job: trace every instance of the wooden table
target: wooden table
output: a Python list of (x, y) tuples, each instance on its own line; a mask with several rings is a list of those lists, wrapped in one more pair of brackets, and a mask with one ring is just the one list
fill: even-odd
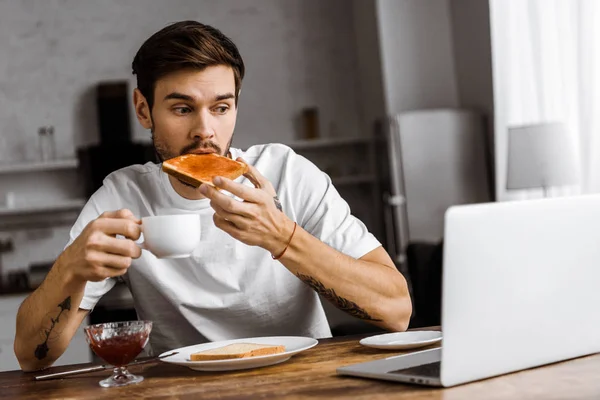
[[(402, 353), (372, 349), (361, 346), (357, 341), (363, 336), (349, 336), (322, 340), (316, 347), (299, 354), (282, 364), (251, 370), (228, 372), (200, 372), (165, 363), (141, 366), (131, 369), (132, 373), (141, 374), (146, 378), (142, 383), (119, 388), (100, 388), (97, 381), (110, 375), (110, 371), (47, 381), (33, 381), (34, 374), (15, 371), (0, 373), (0, 399), (115, 399), (119, 398), (168, 399), (249, 399), (272, 398), (284, 399), (307, 398), (398, 399), (442, 399), (446, 400), (463, 399), (600, 399), (600, 354), (447, 389), (435, 389), (376, 380), (338, 376), (335, 372), (338, 367), (360, 362), (378, 359)], [(48, 371), (63, 371), (72, 367), (54, 367)]]

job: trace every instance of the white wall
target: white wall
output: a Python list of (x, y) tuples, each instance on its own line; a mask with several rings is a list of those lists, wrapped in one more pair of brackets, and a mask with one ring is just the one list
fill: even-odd
[(427, 108), (450, 107), (458, 106), (458, 98), (450, 21), (449, 0), (377, 0), (377, 11), (379, 26), (380, 48), (382, 57), (386, 107), (388, 114), (394, 114), (406, 111)]
[(459, 102), (460, 106), (481, 112), (486, 117), (487, 139), (488, 184), (491, 197), (495, 193), (494, 180), (495, 160), (494, 149), (494, 92), (492, 68), (491, 32), (490, 21), (490, 8), (488, 0), (450, 0), (454, 56)]
[(372, 134), (375, 122), (386, 115), (386, 100), (383, 79), (383, 71), (381, 57), (380, 39), (377, 1), (352, 0), (352, 4), (356, 46), (356, 52), (358, 60), (357, 69), (359, 86), (360, 108), (363, 124), (363, 130)]
[(450, 0), (454, 58), (459, 101), (461, 106), (473, 108), (492, 116), (494, 111), (491, 41), (489, 3), (485, 0)]

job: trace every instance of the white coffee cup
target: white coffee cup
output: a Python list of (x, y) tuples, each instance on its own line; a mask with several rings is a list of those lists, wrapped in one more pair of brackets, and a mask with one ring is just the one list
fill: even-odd
[(158, 258), (182, 258), (189, 257), (200, 242), (200, 218), (198, 214), (179, 214), (175, 215), (150, 216), (142, 218), (142, 231), (144, 242), (140, 244), (142, 248), (149, 251)]

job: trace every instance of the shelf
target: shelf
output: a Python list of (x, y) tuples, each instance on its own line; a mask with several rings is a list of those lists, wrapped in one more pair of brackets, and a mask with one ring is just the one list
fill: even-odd
[(0, 174), (39, 172), (44, 172), (53, 170), (70, 169), (76, 169), (79, 163), (77, 159), (65, 159), (61, 160), (55, 160), (44, 162), (38, 162), (15, 164), (0, 164)]
[(332, 178), (332, 181), (335, 186), (341, 186), (359, 184), (374, 183), (376, 179), (375, 175), (367, 174), (362, 174), (360, 175), (348, 176), (340, 177), (336, 177)]
[(85, 205), (86, 201), (83, 199), (70, 199), (58, 203), (42, 205), (29, 205), (21, 207), (9, 208), (4, 207), (0, 208), (0, 217), (17, 215), (42, 213), (66, 211), (79, 210)]
[(29, 205), (21, 207), (9, 208), (0, 208), (0, 231), (4, 231), (20, 229), (34, 229), (46, 227), (53, 227), (59, 225), (70, 225), (74, 223), (86, 202), (84, 199), (69, 199), (61, 202), (43, 205)]
[(295, 150), (314, 149), (324, 148), (328, 147), (345, 146), (360, 144), (366, 144), (372, 141), (372, 137), (347, 137), (343, 138), (327, 138), (308, 140), (303, 140), (291, 142), (285, 144)]

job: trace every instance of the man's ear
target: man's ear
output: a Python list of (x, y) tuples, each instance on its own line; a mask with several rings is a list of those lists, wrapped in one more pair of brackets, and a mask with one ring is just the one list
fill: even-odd
[(133, 102), (137, 118), (141, 125), (146, 129), (152, 129), (152, 124), (151, 111), (148, 103), (146, 99), (138, 88), (135, 88), (133, 94)]

